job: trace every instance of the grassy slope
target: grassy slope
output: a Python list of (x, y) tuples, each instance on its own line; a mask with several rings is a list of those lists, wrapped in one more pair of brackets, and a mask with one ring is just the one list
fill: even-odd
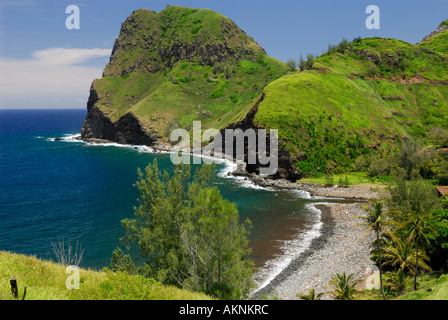
[[(229, 19), (210, 10), (170, 6), (158, 14), (147, 10), (138, 10), (123, 26), (117, 42), (126, 44), (113, 55), (111, 62), (105, 69), (105, 77), (93, 81), (100, 99), (96, 105), (114, 121), (129, 112), (137, 114), (148, 131), (154, 131), (166, 139), (172, 128), (182, 127), (189, 129), (195, 120), (202, 120), (202, 128), (223, 128), (229, 123), (243, 118), (254, 102), (260, 96), (265, 85), (285, 74), (286, 70), (285, 64), (264, 54), (261, 48)], [(212, 66), (196, 61), (178, 60), (169, 68), (159, 60), (159, 52), (179, 42), (184, 45), (201, 46), (222, 46), (232, 48), (233, 52), (243, 51), (252, 53), (236, 62), (231, 57)], [(149, 72), (141, 69), (149, 60), (151, 66), (164, 68), (156, 72)], [(141, 39), (154, 38), (149, 50), (141, 50), (146, 44)], [(134, 72), (120, 76), (127, 68)], [(125, 47), (131, 46), (132, 50)]]
[[(432, 50), (446, 54), (448, 54), (448, 43), (447, 41), (448, 29), (446, 30), (433, 36), (429, 39), (418, 44), (418, 46), (425, 48), (428, 48)], [(448, 28), (448, 19), (440, 24), (440, 26), (444, 26)]]
[[(315, 60), (314, 67), (319, 70), (310, 70), (285, 76), (269, 84), (265, 89), (266, 97), (260, 105), (255, 119), (258, 124), (272, 128), (278, 128), (280, 137), (287, 149), (298, 158), (297, 167), (304, 172), (319, 173), (349, 171), (355, 158), (374, 148), (390, 148), (402, 137), (415, 136), (426, 138), (427, 130), (431, 127), (448, 127), (448, 86), (441, 82), (448, 81), (448, 59), (443, 51), (437, 52), (394, 39), (368, 38), (358, 43), (350, 43), (344, 53), (325, 54)], [(433, 38), (443, 37), (448, 44), (448, 32), (444, 31)]]
[(195, 293), (169, 286), (154, 283), (144, 278), (126, 274), (80, 269), (80, 290), (68, 290), (65, 284), (68, 276), (65, 272), (65, 267), (52, 262), (39, 260), (37, 258), (0, 251), (0, 300), (11, 299), (9, 280), (13, 277), (17, 278), (20, 298), (23, 294), (24, 286), (27, 286), (26, 300), (129, 300), (209, 300), (208, 295)]
[(409, 292), (398, 298), (398, 300), (448, 300), (448, 275), (443, 275), (438, 278), (432, 278), (427, 276), (419, 280), (420, 286), (418, 290), (416, 291)]
[[(397, 297), (388, 297), (388, 300), (448, 300), (448, 275), (444, 274), (439, 276), (440, 277), (426, 275), (420, 276), (418, 280), (419, 286), (415, 292), (413, 289), (413, 278), (409, 280), (409, 282), (406, 288), (405, 293)], [(379, 290), (369, 290), (365, 289), (360, 292), (355, 299), (362, 300), (382, 300)]]

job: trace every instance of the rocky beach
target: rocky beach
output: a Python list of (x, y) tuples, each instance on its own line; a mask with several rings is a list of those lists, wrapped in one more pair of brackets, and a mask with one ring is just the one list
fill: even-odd
[[(369, 268), (374, 264), (370, 259), (370, 253), (375, 236), (373, 232), (366, 233), (367, 227), (362, 225), (363, 221), (359, 216), (365, 216), (366, 212), (363, 208), (367, 200), (375, 200), (379, 198), (378, 192), (373, 190), (369, 187), (361, 185), (357, 186), (343, 187), (332, 186), (328, 187), (312, 184), (303, 184), (282, 180), (273, 180), (254, 175), (250, 175), (251, 180), (261, 186), (279, 189), (300, 189), (308, 192), (313, 196), (324, 197), (321, 203), (314, 206), (321, 211), (321, 226), (320, 235), (312, 241), (310, 246), (296, 258), (267, 285), (254, 293), (252, 298), (276, 297), (283, 300), (298, 299), (297, 294), (307, 294), (310, 289), (315, 289), (315, 293), (324, 293), (323, 299), (332, 299), (329, 283), (333, 275), (345, 272), (347, 275), (354, 274), (354, 279), (358, 280), (358, 289), (365, 289), (365, 281)], [(335, 203), (325, 202), (325, 198), (336, 198), (357, 200), (353, 203)]]

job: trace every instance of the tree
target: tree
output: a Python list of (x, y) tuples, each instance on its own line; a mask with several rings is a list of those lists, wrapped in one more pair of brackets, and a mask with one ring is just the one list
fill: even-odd
[(386, 278), (385, 283), (391, 287), (398, 295), (402, 294), (406, 288), (407, 283), (408, 285), (409, 275), (409, 271), (405, 270), (404, 270), (400, 268), (400, 269), (386, 273)]
[[(396, 171), (395, 182), (395, 186), (390, 189), (391, 197), (389, 201), (389, 207), (400, 213), (415, 212), (429, 212), (440, 207), (440, 203), (434, 186), (429, 182), (422, 179), (417, 179), (407, 180), (407, 176), (403, 168)], [(404, 214), (401, 214), (401, 218), (403, 218)], [(400, 220), (400, 216), (396, 218)], [(398, 221), (402, 223), (403, 221)]]
[(215, 188), (194, 188), (191, 189), (193, 202), (188, 219), (181, 230), (181, 235), (185, 277), (178, 280), (182, 287), (197, 291), (202, 291), (223, 298), (242, 298), (251, 286), (253, 263), (249, 260), (250, 254), (247, 237), (250, 226), (248, 221), (243, 225), (238, 224), (238, 213), (234, 204), (222, 199), (219, 190)]
[(382, 276), (382, 271), (381, 264), (382, 266), (381, 255), (381, 249), (380, 234), (382, 233), (383, 229), (388, 223), (386, 218), (386, 214), (383, 209), (383, 204), (381, 201), (375, 202), (370, 200), (370, 206), (366, 206), (365, 208), (367, 212), (367, 217), (359, 217), (366, 221), (365, 223), (368, 227), (366, 233), (372, 230), (376, 233), (376, 240), (378, 259), (378, 264), (380, 280), (380, 287), (383, 299), (386, 300), (384, 292)]
[(408, 179), (410, 179), (413, 170), (417, 168), (422, 159), (422, 146), (416, 139), (412, 139), (408, 141), (401, 144), (399, 150), (397, 154), (397, 162), (398, 166), (402, 168), (406, 171)]
[(332, 281), (331, 279), (330, 284), (333, 288), (333, 295), (336, 300), (352, 300), (357, 291), (355, 288), (358, 282), (353, 280), (354, 274), (346, 275), (344, 271), (342, 275), (338, 274), (332, 276)]
[(297, 67), (297, 62), (293, 59), (291, 58), (287, 60), (286, 65), (288, 66), (288, 70), (293, 72), (296, 71)]
[(136, 272), (136, 268), (130, 256), (131, 255), (128, 255), (124, 254), (121, 248), (118, 248), (113, 251), (113, 255), (110, 264), (109, 268), (111, 271), (118, 272), (126, 272), (130, 274), (134, 274)]
[(300, 294), (296, 295), (298, 296), (300, 300), (321, 300), (321, 297), (325, 294), (323, 293), (316, 294), (315, 291), (315, 289), (309, 289), (309, 293), (307, 294)]
[(306, 68), (308, 69), (312, 69), (314, 65), (314, 55), (310, 53), (307, 54)]
[[(145, 260), (143, 266), (139, 267), (139, 273), (165, 284), (170, 284), (196, 291), (201, 291), (222, 298), (235, 299), (247, 296), (253, 285), (253, 273), (254, 267), (247, 239), (250, 223), (240, 224), (236, 206), (223, 198), (218, 189), (212, 186), (214, 174), (213, 166), (204, 165), (191, 177), (190, 166), (182, 165), (175, 166), (173, 175), (159, 171), (156, 159), (152, 165), (148, 165), (144, 174), (139, 168), (138, 172), (139, 178), (135, 185), (141, 194), (138, 200), (139, 206), (134, 208), (134, 218), (121, 221), (126, 233), (121, 242), (129, 249), (133, 245), (137, 245), (141, 257)], [(121, 264), (120, 252), (116, 252), (115, 266), (121, 267), (129, 265), (129, 259)]]
[(300, 71), (302, 71), (306, 70), (306, 63), (305, 59), (304, 59), (302, 54), (300, 54), (299, 61), (299, 63), (298, 63)]
[(411, 211), (408, 215), (408, 217), (404, 225), (404, 229), (409, 233), (409, 238), (414, 242), (415, 246), (415, 257), (414, 280), (414, 290), (417, 290), (417, 281), (419, 262), (419, 249), (425, 244), (431, 243), (428, 237), (429, 234), (434, 235), (436, 234), (435, 226), (431, 222), (432, 215), (428, 213), (418, 212)]
[[(433, 269), (444, 269), (447, 267), (448, 255), (448, 209), (445, 204), (443, 209), (439, 209), (431, 212), (432, 214), (430, 221), (435, 227), (436, 231), (436, 235), (428, 234), (428, 238), (430, 239), (431, 243), (428, 247), (427, 252), (431, 259), (431, 265)], [(441, 202), (448, 202), (443, 197)]]
[(413, 243), (411, 238), (402, 235), (398, 236), (394, 235), (390, 230), (386, 231), (386, 232), (390, 240), (385, 242), (386, 244), (383, 249), (383, 254), (384, 260), (383, 266), (388, 265), (397, 267), (405, 271), (407, 270), (413, 272), (415, 268), (414, 260), (417, 253), (419, 258), (418, 263), (419, 267), (420, 267), (430, 271), (430, 267), (424, 262), (429, 260), (425, 253), (421, 251), (417, 252), (413, 247)]

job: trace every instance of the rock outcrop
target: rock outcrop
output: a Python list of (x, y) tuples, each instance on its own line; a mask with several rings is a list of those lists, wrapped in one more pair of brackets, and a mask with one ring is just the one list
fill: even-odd
[[(223, 96), (228, 99), (223, 91), (232, 76), (237, 73), (236, 69), (240, 67), (240, 61), (244, 60), (249, 69), (240, 71), (242, 75), (240, 79), (233, 79), (235, 83), (247, 82), (257, 86), (244, 89), (244, 94), (251, 90), (258, 95), (260, 91), (256, 88), (269, 83), (254, 83), (252, 75), (259, 65), (268, 78), (273, 76), (273, 69), (269, 63), (264, 62), (265, 51), (231, 20), (210, 10), (179, 7), (167, 7), (160, 13), (144, 9), (134, 11), (122, 25), (119, 35), (115, 42), (109, 62), (103, 72), (103, 78), (92, 82), (87, 108), (88, 112), (81, 131), (81, 139), (88, 141), (110, 141), (123, 144), (146, 145), (155, 148), (161, 146), (166, 150), (166, 135), (173, 123), (177, 125), (175, 118), (158, 113), (151, 114), (151, 106), (146, 107), (143, 113), (150, 115), (142, 116), (132, 107), (150, 95), (151, 91), (142, 91), (130, 100), (117, 101), (116, 96), (132, 96), (126, 89), (119, 89), (128, 83), (131, 90), (136, 86), (135, 81), (140, 81), (142, 87), (149, 86), (145, 75), (153, 74), (155, 79), (164, 73), (163, 82), (171, 84), (178, 71), (169, 72), (175, 67), (179, 68), (179, 63), (199, 66), (191, 72), (195, 77), (200, 77), (210, 89), (212, 94), (195, 92), (195, 96), (205, 96), (205, 103), (214, 102), (217, 97)], [(297, 175), (293, 166), (294, 161), (286, 151), (280, 149), (279, 162), (280, 167), (275, 178), (296, 179)], [(253, 120), (263, 95), (242, 121), (229, 124), (223, 123), (219, 130), (240, 128), (244, 130), (251, 128), (259, 131)], [(215, 109), (212, 114), (208, 109), (194, 112), (196, 117), (219, 118), (219, 113)], [(259, 173), (260, 163), (246, 165), (248, 173)], [(164, 124), (165, 128), (158, 131), (151, 127), (155, 122)], [(235, 92), (231, 92), (233, 100), (240, 102), (240, 109), (245, 106), (243, 101), (235, 96)], [(221, 87), (223, 92), (216, 94), (217, 87)], [(186, 84), (185, 92), (192, 91)], [(170, 97), (158, 97), (170, 101)], [(206, 70), (212, 70), (211, 76)], [(135, 74), (144, 76), (135, 78)], [(173, 106), (167, 105), (168, 110)]]

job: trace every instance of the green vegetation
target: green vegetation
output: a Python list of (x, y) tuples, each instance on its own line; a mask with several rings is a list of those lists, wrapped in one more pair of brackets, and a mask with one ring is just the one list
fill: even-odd
[(190, 129), (194, 120), (202, 121), (202, 129), (213, 128), (222, 129), (230, 123), (243, 119), (247, 112), (260, 97), (263, 89), (268, 83), (284, 75), (287, 70), (286, 64), (267, 56), (264, 51), (252, 38), (248, 36), (229, 19), (208, 9), (194, 9), (176, 6), (170, 6), (158, 13), (143, 9), (135, 11), (122, 26), (121, 32), (115, 43), (110, 63), (105, 68), (103, 78), (94, 81), (93, 87), (98, 98), (95, 104), (113, 123), (129, 112), (136, 115), (145, 129), (158, 135), (165, 141), (169, 140), (170, 128), (178, 127)]
[[(432, 50), (446, 54), (448, 54), (448, 45), (446, 39), (447, 41), (448, 35), (448, 29), (445, 29), (445, 30), (441, 32), (418, 44), (421, 47), (427, 48), (431, 50)], [(448, 28), (448, 20), (444, 20), (439, 26), (440, 27), (444, 27)]]
[(354, 288), (357, 284), (357, 281), (353, 280), (353, 274), (347, 275), (343, 272), (342, 274), (337, 274), (332, 277), (330, 284), (333, 288), (332, 292), (335, 300), (353, 300), (355, 295), (358, 291)]
[(419, 289), (415, 291), (409, 292), (405, 294), (398, 297), (397, 300), (448, 300), (448, 275), (441, 275), (439, 274), (430, 276), (429, 275), (423, 276), (421, 280)]
[(324, 293), (322, 293), (316, 294), (315, 290), (313, 289), (309, 289), (309, 293), (305, 295), (296, 295), (298, 296), (300, 300), (320, 300)]
[[(438, 199), (433, 186), (427, 181), (417, 177), (408, 176), (403, 168), (396, 173), (394, 186), (390, 188), (390, 198), (385, 199), (390, 210), (381, 214), (383, 227), (377, 231), (376, 249), (372, 251), (372, 258), (379, 267), (387, 271), (384, 284), (389, 298), (396, 298), (411, 290), (417, 291), (419, 287), (418, 277), (427, 272), (432, 272), (433, 268), (447, 270), (448, 255), (441, 244), (444, 240), (448, 231), (447, 208), (445, 201)], [(379, 210), (370, 208), (368, 218), (373, 217), (372, 212), (380, 212), (381, 201), (371, 204)], [(432, 261), (432, 257), (437, 258)]]
[(19, 298), (22, 298), (24, 288), (26, 285), (26, 300), (191, 300), (207, 300), (212, 299), (207, 295), (160, 284), (153, 280), (121, 272), (99, 271), (80, 269), (80, 289), (68, 290), (66, 286), (66, 281), (69, 274), (66, 274), (66, 266), (49, 261), (45, 261), (32, 257), (0, 251), (0, 300), (12, 300), (10, 280), (13, 276), (18, 281)]
[(354, 172), (336, 174), (330, 175), (324, 175), (313, 177), (309, 177), (301, 179), (297, 182), (304, 183), (311, 183), (323, 185), (337, 185), (341, 186), (360, 185), (364, 185), (374, 187), (380, 189), (385, 188), (390, 182), (392, 178), (387, 176), (375, 177), (371, 177), (368, 172), (360, 172), (352, 171)]
[[(447, 54), (448, 30), (443, 31), (416, 45), (392, 38), (356, 38), (351, 41), (344, 39), (337, 45), (329, 45), (327, 52), (318, 57), (309, 54), (296, 60), (290, 58), (286, 64), (269, 57), (261, 47), (229, 19), (210, 10), (170, 6), (158, 13), (147, 10), (137, 10), (126, 20), (116, 41), (110, 63), (106, 67), (103, 78), (94, 81), (93, 89), (98, 99), (94, 105), (114, 122), (129, 112), (134, 114), (146, 131), (159, 136), (162, 141), (167, 141), (172, 128), (182, 127), (190, 131), (193, 121), (201, 120), (203, 130), (210, 128), (222, 129), (245, 118), (254, 105), (263, 97), (254, 119), (255, 125), (279, 130), (280, 146), (290, 154), (300, 175), (307, 178), (318, 178), (359, 171), (368, 172), (370, 178), (382, 179), (391, 173), (380, 171), (391, 154), (397, 153), (401, 143), (411, 138), (419, 141), (425, 146), (435, 145), (448, 124), (448, 58)], [(448, 146), (448, 133), (443, 144)]]
[(383, 202), (377, 202), (375, 203), (371, 202), (371, 206), (366, 206), (367, 213), (368, 213), (366, 217), (362, 217), (366, 222), (364, 223), (368, 226), (367, 231), (373, 230), (376, 235), (376, 248), (378, 255), (379, 276), (380, 280), (380, 288), (383, 300), (386, 300), (384, 292), (382, 276), (382, 271), (381, 248), (380, 235), (383, 231), (384, 227), (386, 226), (388, 222), (386, 219), (386, 214), (383, 209)]
[(254, 263), (250, 258), (247, 236), (250, 226), (250, 221), (240, 224), (236, 205), (222, 198), (218, 189), (211, 186), (214, 174), (213, 167), (205, 165), (196, 171), (191, 181), (189, 166), (182, 165), (176, 166), (172, 177), (159, 171), (156, 159), (153, 164), (147, 167), (144, 174), (139, 169), (139, 180), (136, 185), (140, 192), (139, 205), (135, 210), (134, 218), (121, 221), (126, 232), (122, 242), (128, 250), (135, 243), (144, 261), (142, 265), (134, 266), (129, 255), (124, 255), (121, 249), (117, 249), (114, 253), (111, 265), (112, 270), (123, 270), (140, 274), (148, 278), (153, 278), (161, 282), (226, 299), (239, 299), (247, 297), (253, 286)]
[[(422, 44), (414, 45), (394, 39), (372, 38), (361, 39), (356, 37), (351, 43), (344, 39), (337, 47), (330, 45), (328, 51), (319, 57), (309, 57), (313, 64), (312, 68), (300, 67), (303, 72), (287, 75), (269, 84), (265, 89), (265, 98), (260, 104), (255, 118), (257, 125), (273, 128), (279, 128), (279, 134), (282, 145), (297, 161), (296, 168), (307, 177), (321, 177), (326, 174), (335, 174), (360, 170), (355, 166), (363, 159), (371, 157), (382, 158), (391, 153), (396, 152), (400, 142), (412, 137), (421, 140), (423, 144), (430, 145), (435, 143), (432, 132), (448, 127), (448, 88), (445, 83), (448, 79), (448, 61), (444, 50), (437, 48), (424, 48)], [(426, 46), (433, 45), (440, 36), (447, 44), (447, 30), (424, 42)], [(307, 62), (302, 57), (300, 65)], [(372, 176), (384, 176), (380, 174)]]

